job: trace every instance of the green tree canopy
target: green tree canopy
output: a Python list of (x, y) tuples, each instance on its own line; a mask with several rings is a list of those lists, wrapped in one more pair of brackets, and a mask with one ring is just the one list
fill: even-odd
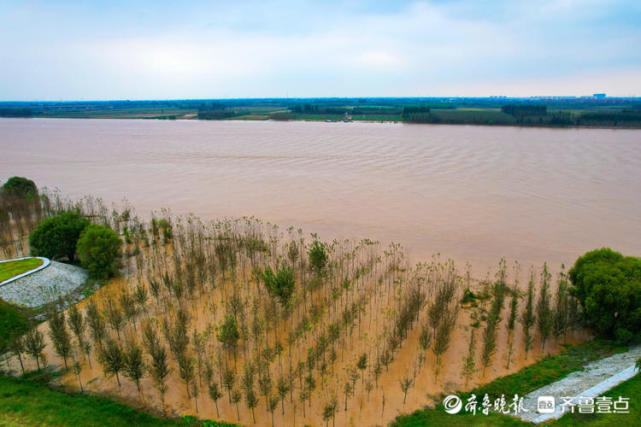
[(38, 190), (36, 185), (33, 181), (23, 177), (14, 176), (8, 179), (6, 183), (0, 188), (0, 192), (3, 196), (5, 195), (14, 198), (32, 200), (38, 196)]
[(29, 240), (32, 255), (37, 256), (42, 256), (53, 259), (66, 257), (71, 261), (75, 261), (76, 246), (81, 233), (89, 225), (89, 221), (75, 212), (65, 212), (60, 215), (45, 219), (30, 235)]
[(77, 253), (83, 266), (88, 269), (90, 276), (99, 279), (106, 279), (116, 274), (119, 264), (122, 241), (114, 231), (107, 227), (96, 224), (91, 224), (85, 228), (77, 242)]
[(641, 332), (641, 258), (625, 256), (608, 248), (603, 248), (588, 252), (577, 259), (569, 274), (573, 286), (571, 292), (579, 301), (583, 307), (585, 323), (603, 336), (610, 337), (630, 336)]
[(310, 264), (315, 272), (319, 274), (324, 270), (327, 264), (328, 258), (326, 251), (325, 245), (321, 242), (315, 239), (308, 252)]
[(262, 274), (262, 279), (271, 295), (277, 298), (283, 307), (287, 306), (294, 290), (295, 283), (292, 269), (285, 266), (280, 267), (275, 274), (269, 265)]

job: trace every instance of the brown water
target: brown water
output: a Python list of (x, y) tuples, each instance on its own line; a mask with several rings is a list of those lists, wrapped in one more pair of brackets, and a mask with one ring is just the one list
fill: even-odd
[(38, 119), (0, 119), (0, 179), (15, 175), (31, 177), (41, 186), (56, 187), (73, 197), (91, 193), (110, 201), (128, 200), (142, 215), (164, 206), (179, 214), (192, 212), (205, 218), (250, 215), (280, 224), (302, 226), (307, 232), (317, 231), (323, 237), (368, 237), (386, 242), (392, 240), (402, 243), (417, 260), (437, 252), (460, 261), (470, 261), (478, 273), (496, 264), (501, 255), (524, 264), (550, 262), (556, 266), (570, 263), (583, 251), (606, 245), (627, 253), (641, 255), (641, 130), (558, 129), (359, 123)]

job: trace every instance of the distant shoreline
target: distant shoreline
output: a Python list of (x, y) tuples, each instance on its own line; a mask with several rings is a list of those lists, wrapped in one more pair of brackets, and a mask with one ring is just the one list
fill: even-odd
[[(641, 130), (641, 125), (629, 126), (608, 126), (586, 125), (565, 125), (513, 124), (494, 123), (496, 124), (482, 123), (427, 123), (411, 122), (399, 120), (385, 120), (357, 119), (347, 123), (368, 123), (391, 124), (414, 125), (457, 126), (476, 126), (491, 127), (524, 128), (563, 129), (567, 130), (574, 129), (593, 129), (616, 130)], [(238, 118), (218, 119), (178, 118), (174, 119), (170, 119), (154, 117), (120, 117), (88, 116), (84, 117), (64, 116), (34, 117), (4, 117), (0, 116), (0, 120), (5, 119), (22, 119), (26, 120), (33, 119), (100, 120), (142, 120), (167, 121), (219, 122), (272, 122), (276, 123), (297, 122), (309, 122), (335, 124), (344, 123), (343, 121), (330, 121), (319, 119), (291, 119), (287, 120)]]

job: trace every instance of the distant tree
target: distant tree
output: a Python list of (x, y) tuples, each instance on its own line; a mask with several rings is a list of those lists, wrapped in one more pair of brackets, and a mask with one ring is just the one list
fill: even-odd
[(45, 219), (40, 224), (30, 235), (29, 240), (32, 255), (37, 256), (41, 256), (53, 259), (68, 258), (71, 262), (75, 261), (76, 247), (79, 238), (84, 229), (89, 225), (89, 221), (75, 212), (65, 212), (60, 215)]
[(118, 270), (120, 257), (121, 240), (115, 232), (109, 228), (98, 224), (91, 224), (84, 229), (79, 238), (77, 244), (77, 252), (83, 266), (88, 269), (90, 276), (97, 279), (106, 279), (116, 274)]
[(36, 185), (33, 181), (23, 177), (14, 176), (7, 180), (0, 189), (0, 196), (28, 200), (33, 200), (38, 197), (38, 190)]

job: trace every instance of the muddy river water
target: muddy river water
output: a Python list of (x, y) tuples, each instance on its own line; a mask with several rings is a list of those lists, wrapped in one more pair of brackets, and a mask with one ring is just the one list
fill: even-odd
[(641, 130), (565, 129), (359, 123), (46, 119), (0, 119), (0, 180), (15, 175), (31, 177), (41, 186), (57, 187), (70, 196), (93, 194), (113, 203), (128, 200), (143, 215), (165, 206), (177, 214), (194, 213), (204, 218), (251, 215), (282, 225), (302, 226), (308, 232), (318, 232), (322, 238), (349, 237), (401, 242), (417, 260), (437, 252), (461, 262), (469, 261), (478, 273), (496, 265), (501, 256), (529, 265), (547, 261), (556, 266), (572, 263), (579, 254), (594, 247), (609, 246), (628, 254), (641, 254)]

